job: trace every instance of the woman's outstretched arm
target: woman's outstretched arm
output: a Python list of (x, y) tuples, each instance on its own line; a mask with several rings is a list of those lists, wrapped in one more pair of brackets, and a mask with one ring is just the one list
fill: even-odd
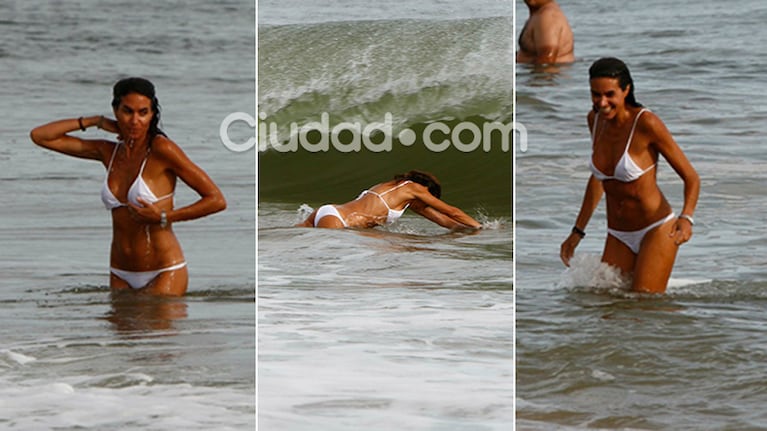
[(97, 160), (103, 160), (103, 150), (105, 141), (101, 140), (87, 140), (68, 134), (71, 132), (105, 123), (103, 116), (91, 116), (86, 117), (58, 120), (34, 128), (30, 133), (31, 140), (36, 144), (45, 148), (75, 157)]
[(468, 228), (475, 229), (479, 229), (483, 226), (476, 220), (457, 207), (448, 204), (429, 193), (427, 188), (419, 184), (415, 184), (413, 193), (416, 199), (410, 206), (414, 211), (428, 219), (444, 227), (451, 229), (463, 229)]
[[(582, 232), (585, 231), (586, 227), (604, 192), (602, 183), (592, 175), (588, 181), (581, 208), (575, 222), (574, 227)], [(560, 258), (565, 265), (569, 267), (569, 262), (574, 254), (575, 249), (583, 237), (574, 229), (562, 244), (560, 251)]]

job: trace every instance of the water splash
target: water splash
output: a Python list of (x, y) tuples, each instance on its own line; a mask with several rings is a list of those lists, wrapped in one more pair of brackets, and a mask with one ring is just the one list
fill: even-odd
[(296, 219), (294, 224), (302, 223), (305, 220), (311, 215), (314, 210), (315, 209), (306, 203), (302, 203), (296, 211)]
[(0, 359), (5, 360), (17, 364), (24, 365), (28, 363), (33, 362), (37, 360), (37, 358), (9, 350), (3, 350), (0, 354)]
[(569, 268), (562, 273), (558, 286), (572, 289), (577, 288), (586, 288), (598, 292), (606, 292), (627, 293), (630, 287), (631, 277), (622, 274), (620, 269), (602, 262), (599, 255), (591, 254), (577, 254), (571, 259)]
[(495, 230), (503, 228), (505, 226), (505, 222), (503, 218), (491, 218), (488, 213), (484, 208), (477, 208), (475, 218), (481, 225), (482, 229), (487, 230)]

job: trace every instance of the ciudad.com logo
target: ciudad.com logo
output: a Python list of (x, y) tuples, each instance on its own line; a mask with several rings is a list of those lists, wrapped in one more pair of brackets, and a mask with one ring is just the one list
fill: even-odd
[[(219, 133), (222, 144), (232, 152), (246, 152), (256, 146), (256, 137), (251, 137), (243, 143), (234, 142), (229, 135), (230, 127), (235, 123), (244, 122), (251, 128), (258, 130), (258, 151), (266, 151), (272, 149), (279, 152), (295, 152), (301, 149), (310, 152), (327, 152), (332, 148), (340, 152), (358, 152), (364, 149), (373, 152), (383, 152), (392, 151), (394, 140), (392, 113), (386, 113), (382, 122), (375, 122), (363, 125), (359, 122), (341, 122), (331, 126), (328, 113), (322, 113), (319, 120), (300, 125), (294, 122), (289, 125), (289, 139), (285, 141), (279, 139), (278, 124), (265, 122), (266, 114), (260, 113), (258, 122), (251, 115), (241, 112), (236, 112), (227, 116), (221, 123)], [(522, 152), (527, 151), (527, 130), (523, 125), (516, 123), (510, 125), (495, 121), (487, 121), (480, 125), (474, 122), (465, 121), (452, 124), (441, 122), (433, 122), (425, 125), (422, 130), (416, 131), (406, 128), (398, 132), (396, 137), (399, 145), (410, 146), (420, 141), (431, 152), (441, 152), (453, 147), (462, 152), (484, 151), (489, 152), (499, 146), (501, 151), (506, 152), (510, 150), (512, 136)]]

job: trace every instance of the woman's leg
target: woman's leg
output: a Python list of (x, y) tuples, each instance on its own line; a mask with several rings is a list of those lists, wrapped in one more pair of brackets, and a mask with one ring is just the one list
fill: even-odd
[(635, 264), (636, 256), (628, 246), (615, 237), (608, 234), (607, 237), (601, 261), (610, 265), (618, 268), (622, 271), (623, 275), (629, 275), (633, 271)]
[(649, 231), (643, 239), (636, 260), (632, 287), (634, 291), (650, 293), (664, 293), (666, 289), (672, 271), (678, 248), (670, 234), (676, 220), (672, 219), (658, 227)]
[(337, 217), (332, 215), (328, 215), (321, 218), (317, 223), (316, 227), (321, 228), (336, 228), (340, 229), (345, 227), (343, 221)]
[(318, 210), (314, 210), (304, 222), (296, 224), (295, 227), (314, 227), (314, 220)]
[(118, 292), (127, 291), (131, 289), (130, 285), (124, 280), (118, 277), (110, 271), (110, 287), (112, 291)]
[(177, 269), (163, 272), (156, 277), (146, 286), (138, 291), (140, 292), (152, 295), (165, 296), (182, 296), (186, 293), (188, 286), (188, 271), (187, 266)]

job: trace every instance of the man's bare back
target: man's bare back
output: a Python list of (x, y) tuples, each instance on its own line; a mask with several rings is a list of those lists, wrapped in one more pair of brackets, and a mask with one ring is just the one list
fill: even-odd
[(518, 63), (546, 64), (563, 63), (570, 63), (575, 60), (574, 51), (574, 37), (570, 26), (563, 12), (554, 0), (524, 0), (530, 11), (530, 15), (520, 34), (519, 41), (519, 48), (516, 59)]

